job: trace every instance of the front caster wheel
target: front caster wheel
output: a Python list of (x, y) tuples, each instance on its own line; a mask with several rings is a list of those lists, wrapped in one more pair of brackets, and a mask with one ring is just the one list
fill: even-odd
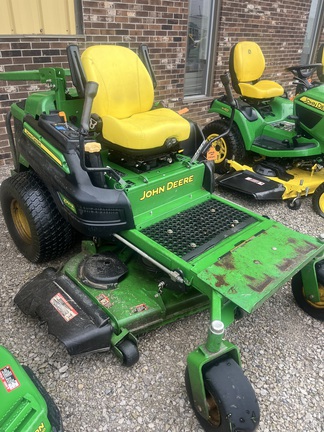
[(320, 295), (320, 302), (314, 302), (310, 299), (307, 299), (305, 296), (304, 290), (301, 273), (299, 272), (293, 277), (291, 282), (292, 292), (297, 304), (305, 312), (312, 317), (320, 321), (324, 321), (324, 286), (320, 284), (318, 287)]
[(122, 356), (121, 355), (121, 360), (123, 365), (129, 367), (133, 366), (139, 359), (139, 352), (137, 346), (134, 342), (127, 339), (123, 339), (120, 343), (116, 345), (117, 350), (118, 349)]
[(302, 207), (301, 206), (302, 203), (300, 198), (295, 198), (287, 201), (287, 205), (290, 210), (298, 210)]
[(187, 393), (191, 404), (200, 424), (206, 432), (251, 432), (255, 431), (258, 425), (260, 417), (260, 412), (258, 403), (253, 389), (250, 383), (243, 373), (241, 367), (232, 359), (225, 359), (212, 364), (203, 371), (203, 377), (206, 395), (206, 401), (209, 411), (209, 418), (207, 419), (202, 416), (199, 410), (195, 405), (194, 400), (193, 390), (190, 383), (189, 372), (187, 367), (185, 377)]

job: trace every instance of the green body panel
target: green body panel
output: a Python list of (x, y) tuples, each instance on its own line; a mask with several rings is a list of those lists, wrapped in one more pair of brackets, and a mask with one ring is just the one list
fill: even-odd
[[(324, 84), (319, 86), (311, 89), (306, 92), (299, 95), (295, 98), (295, 114), (297, 114), (300, 107), (303, 113), (306, 110), (307, 114), (305, 121), (303, 121), (303, 116), (301, 112), (301, 121), (303, 129), (313, 137), (313, 138), (318, 140), (321, 144), (322, 148), (322, 152), (324, 152)], [(313, 124), (313, 118), (321, 119)], [(311, 119), (310, 124), (306, 119)]]
[(43, 431), (50, 432), (52, 429), (47, 417), (47, 406), (45, 401), (23, 368), (8, 350), (0, 346), (0, 428), (1, 432), (39, 432)]
[[(124, 190), (132, 204), (132, 209), (136, 226), (139, 230), (149, 225), (179, 212), (204, 199), (209, 193), (196, 185), (201, 185), (203, 181), (204, 171), (204, 167), (198, 163), (188, 164), (188, 158), (178, 155), (176, 161), (170, 165), (165, 166), (142, 174), (135, 173), (123, 168), (123, 178), (128, 184)], [(121, 170), (120, 166), (110, 163), (109, 165), (117, 170)]]
[(64, 156), (59, 150), (49, 143), (38, 133), (29, 125), (26, 123), (24, 123), (23, 133), (28, 137), (31, 142), (37, 146), (49, 157), (66, 173), (69, 174), (70, 172), (69, 168), (67, 164)]
[[(242, 110), (235, 109), (234, 123), (236, 124), (241, 134), (246, 150), (254, 152), (264, 156), (273, 157), (284, 157), (295, 158), (321, 155), (324, 151), (324, 136), (323, 132), (324, 128), (324, 86), (322, 85), (297, 96), (294, 102), (288, 99), (280, 97), (275, 98), (270, 102), (269, 106), (271, 110), (264, 110), (261, 116), (262, 109), (259, 111), (252, 107), (249, 115), (253, 114), (253, 118), (245, 116)], [(228, 105), (221, 100), (215, 99), (211, 105), (209, 112), (217, 113), (223, 117), (230, 118), (231, 111)], [(301, 125), (305, 132), (302, 135), (295, 131), (294, 122), (290, 116), (296, 115), (296, 105), (304, 106), (304, 110), (299, 116), (301, 120)], [(262, 141), (267, 140), (285, 141), (288, 144), (281, 149), (262, 145)], [(307, 126), (311, 123), (312, 112), (313, 114), (323, 118), (311, 127)], [(292, 125), (290, 130), (286, 130), (280, 126), (284, 123)], [(294, 146), (294, 141), (297, 135), (298, 147)]]

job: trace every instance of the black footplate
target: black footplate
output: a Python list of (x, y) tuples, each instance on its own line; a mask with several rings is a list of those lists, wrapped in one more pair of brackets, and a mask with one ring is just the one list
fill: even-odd
[(63, 274), (57, 272), (52, 268), (48, 268), (24, 285), (16, 295), (14, 301), (24, 314), (36, 317), (48, 324), (48, 332), (58, 338), (66, 347), (69, 354), (73, 355), (106, 350), (110, 348), (111, 339), (113, 332), (113, 328), (107, 315), (83, 293), (75, 283)]
[(247, 226), (255, 222), (255, 218), (241, 211), (214, 199), (211, 199), (201, 204), (197, 205), (178, 214), (145, 228), (141, 232), (176, 255), (188, 262), (212, 247), (224, 239), (240, 231)]

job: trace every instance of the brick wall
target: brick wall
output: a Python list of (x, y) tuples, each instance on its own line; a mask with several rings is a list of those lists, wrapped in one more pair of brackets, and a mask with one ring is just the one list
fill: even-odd
[[(166, 101), (171, 108), (179, 109), (185, 106), (189, 108), (189, 116), (201, 125), (213, 119), (207, 112), (211, 98), (189, 103), (183, 102), (183, 85), (187, 35), (188, 1), (152, 0), (126, 0), (118, 2), (107, 1), (83, 0), (83, 17), (84, 35), (79, 37), (7, 37), (0, 38), (0, 71), (25, 70), (35, 69), (39, 67), (53, 65), (67, 67), (65, 49), (69, 43), (78, 43), (81, 49), (89, 45), (105, 43), (121, 44), (135, 50), (141, 42), (148, 45), (151, 59), (158, 83), (156, 91), (156, 99)], [(227, 69), (230, 47), (239, 40), (249, 39), (259, 43), (265, 55), (267, 66), (266, 73), (267, 77), (279, 80), (286, 88), (291, 89), (291, 75), (284, 71), (285, 67), (294, 64), (298, 64), (303, 43), (311, 0), (294, 0), (288, 1), (255, 0), (235, 2), (231, 0), (223, 0), (217, 50), (213, 97), (217, 96), (223, 92), (219, 82), (219, 75)], [(0, 82), (0, 165), (11, 163), (9, 146), (5, 129), (5, 115), (12, 102), (26, 97), (28, 93), (42, 88), (38, 83)]]

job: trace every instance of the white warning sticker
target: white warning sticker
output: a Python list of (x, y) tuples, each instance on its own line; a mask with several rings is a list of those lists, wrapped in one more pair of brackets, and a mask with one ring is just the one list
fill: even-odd
[(54, 295), (50, 301), (50, 302), (57, 311), (64, 319), (67, 322), (74, 318), (74, 317), (78, 315), (78, 313), (68, 302), (63, 296), (61, 293), (57, 293), (55, 296)]
[(265, 183), (254, 178), (250, 177), (245, 177), (245, 181), (246, 180), (253, 183), (258, 184), (258, 185), (263, 186)]
[(0, 379), (4, 385), (8, 393), (14, 390), (20, 386), (20, 384), (18, 380), (14, 374), (10, 366), (9, 365), (0, 369)]

